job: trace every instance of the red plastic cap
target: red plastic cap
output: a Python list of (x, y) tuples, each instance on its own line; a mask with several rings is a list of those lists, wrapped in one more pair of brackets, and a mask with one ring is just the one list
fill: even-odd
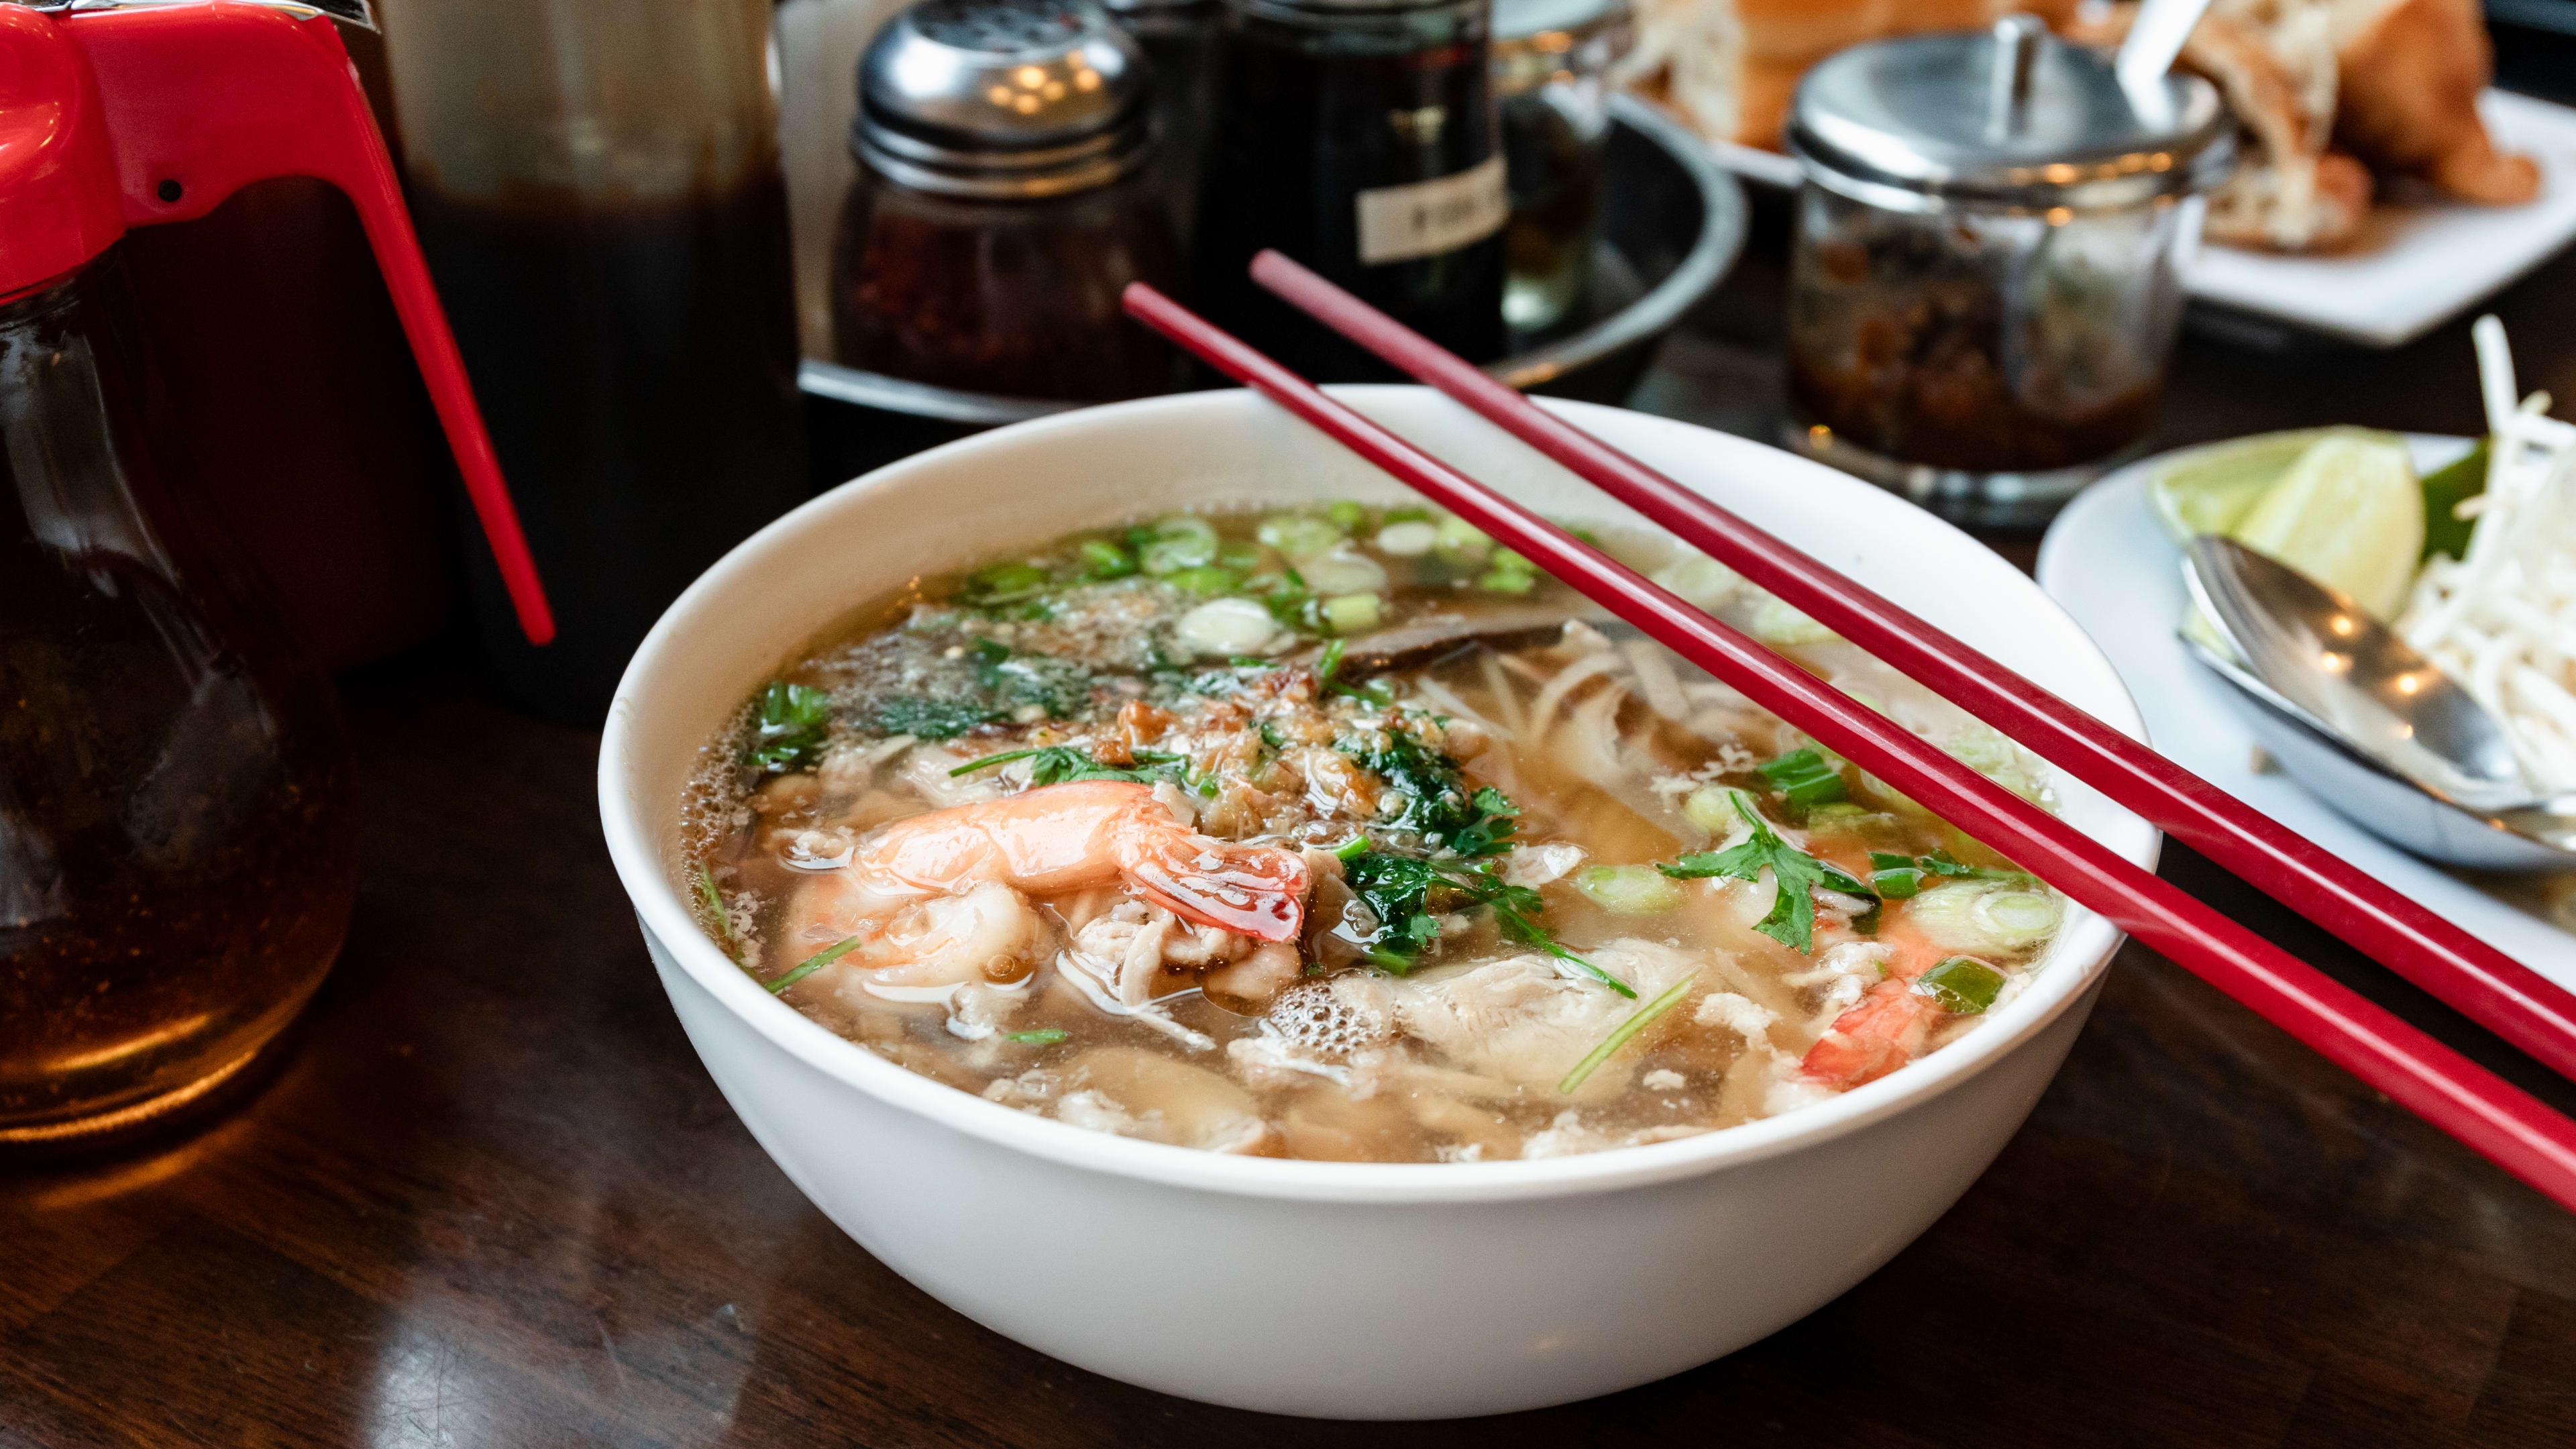
[(0, 4), (0, 297), (14, 295), (74, 271), (119, 239), (125, 231), (116, 164), (96, 85), (83, 53), (48, 15), (16, 5)]

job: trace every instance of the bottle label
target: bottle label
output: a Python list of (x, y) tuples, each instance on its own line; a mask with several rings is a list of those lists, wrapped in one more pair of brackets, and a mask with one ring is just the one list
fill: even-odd
[(1509, 211), (1504, 159), (1499, 154), (1468, 170), (1422, 182), (1362, 190), (1356, 197), (1359, 260), (1365, 267), (1443, 254), (1482, 240), (1504, 227)]

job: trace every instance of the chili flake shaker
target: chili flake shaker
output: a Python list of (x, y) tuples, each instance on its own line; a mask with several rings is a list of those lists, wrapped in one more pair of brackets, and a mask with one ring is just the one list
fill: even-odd
[(1787, 332), (1793, 417), (1785, 426), (1787, 443), (1970, 525), (2034, 525), (2140, 445), (2154, 420), (2183, 304), (2180, 271), (2198, 245), (2204, 193), (2226, 173), (2233, 129), (2213, 87), (2196, 77), (2168, 76), (2136, 95), (2121, 87), (2109, 56), (2052, 39), (2033, 17), (2014, 15), (1987, 32), (1924, 34), (1861, 45), (1827, 58), (1806, 75), (1792, 103), (1786, 141), (1806, 174), (1798, 205)]

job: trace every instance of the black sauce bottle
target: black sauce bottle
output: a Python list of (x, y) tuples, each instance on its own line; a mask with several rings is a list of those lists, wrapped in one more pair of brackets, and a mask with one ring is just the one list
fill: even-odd
[(1227, 0), (1216, 82), (1217, 114), (1197, 219), (1198, 296), (1213, 318), (1288, 365), (1320, 381), (1394, 378), (1394, 371), (1259, 289), (1244, 271), (1256, 251), (1276, 247), (1471, 361), (1502, 355), (1507, 193), (1488, 76), (1489, 0), (1440, 0), (1436, 3), (1356, 3), (1352, 0)]

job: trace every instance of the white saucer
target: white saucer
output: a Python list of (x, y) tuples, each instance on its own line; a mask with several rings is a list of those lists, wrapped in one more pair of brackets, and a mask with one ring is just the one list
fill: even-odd
[[(2186, 601), (2180, 551), (2155, 518), (2145, 489), (2153, 458), (2117, 471), (2079, 497), (2056, 521), (2043, 540), (2036, 573), (2041, 584), (2100, 646), (2138, 703), (2158, 751), (2568, 989), (2576, 989), (2576, 875), (2507, 876), (2448, 870), (2409, 855), (2355, 825), (2282, 774), (2255, 772), (2255, 740), (2220, 693), (2226, 687), (2190, 660), (2175, 631)], [(2411, 436), (2419, 471), (2439, 466), (2466, 451), (2467, 439)]]

